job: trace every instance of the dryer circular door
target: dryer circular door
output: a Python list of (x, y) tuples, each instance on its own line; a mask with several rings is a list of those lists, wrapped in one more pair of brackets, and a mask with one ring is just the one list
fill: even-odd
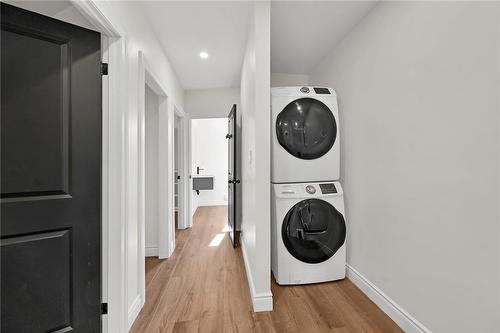
[(282, 229), (282, 238), (285, 246), (291, 255), (302, 262), (311, 263), (320, 263), (327, 260), (332, 257), (345, 242), (346, 232), (346, 225), (343, 215), (332, 205), (324, 200), (316, 199), (306, 199), (294, 205), (288, 212), (283, 220)]
[(288, 104), (278, 115), (276, 121), (276, 132), (278, 141), (282, 147), (295, 157), (308, 160), (319, 158), (328, 152), (332, 147), (336, 139), (337, 133), (337, 127), (334, 115), (331, 111), (325, 104), (318, 100), (310, 98), (300, 98)]

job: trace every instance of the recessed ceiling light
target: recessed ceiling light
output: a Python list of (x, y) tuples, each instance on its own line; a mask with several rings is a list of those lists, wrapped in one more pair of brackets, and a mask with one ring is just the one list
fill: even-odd
[(203, 51), (201, 52), (200, 52), (199, 56), (201, 57), (199, 58), (206, 59), (210, 56), (209, 55), (207, 52)]

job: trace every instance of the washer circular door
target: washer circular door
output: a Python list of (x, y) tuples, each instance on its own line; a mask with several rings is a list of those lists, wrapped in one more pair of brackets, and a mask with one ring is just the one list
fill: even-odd
[(332, 205), (324, 200), (316, 199), (306, 199), (296, 204), (289, 210), (284, 219), (282, 226), (282, 238), (285, 246), (291, 255), (300, 261), (313, 264), (325, 261), (332, 257), (345, 242), (346, 232), (346, 225), (343, 215)]
[(337, 133), (337, 127), (334, 115), (331, 111), (325, 104), (318, 100), (310, 98), (300, 98), (288, 104), (278, 115), (276, 121), (276, 132), (278, 141), (282, 147), (295, 157), (308, 160), (319, 158), (328, 152), (332, 147), (336, 139)]

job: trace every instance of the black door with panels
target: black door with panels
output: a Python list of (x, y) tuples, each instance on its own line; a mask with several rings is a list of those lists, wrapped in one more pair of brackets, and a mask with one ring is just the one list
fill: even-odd
[(276, 121), (276, 133), (278, 141), (282, 147), (295, 157), (308, 160), (316, 159), (327, 153), (332, 147), (336, 139), (337, 133), (337, 126), (334, 116), (331, 111), (325, 104), (318, 100), (310, 98), (300, 98), (288, 104), (278, 115)]
[(1, 242), (1, 333), (79, 332), (83, 333), (100, 332), (101, 328), (101, 94), (102, 87), (100, 37), (99, 33), (1, 3)]
[(332, 257), (345, 242), (346, 234), (346, 228), (345, 221), (341, 213), (332, 205), (326, 201), (318, 199), (307, 199), (299, 202), (292, 207), (285, 216), (282, 226), (282, 238), (286, 248), (295, 258), (303, 262), (314, 264), (323, 262)]
[(228, 140), (228, 220), (229, 234), (234, 248), (238, 246), (237, 231), (237, 212), (236, 214), (237, 192), (240, 182), (241, 181), (237, 178), (236, 147), (237, 142), (236, 139), (236, 105), (233, 106), (228, 116), (228, 134), (225, 136)]

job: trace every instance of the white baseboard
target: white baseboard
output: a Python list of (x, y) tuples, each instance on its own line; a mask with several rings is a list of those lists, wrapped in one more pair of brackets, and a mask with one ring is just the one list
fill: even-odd
[(159, 252), (158, 250), (158, 246), (146, 246), (145, 249), (145, 257), (157, 257)]
[(127, 332), (129, 331), (141, 310), (144, 305), (144, 301), (140, 295), (138, 295), (130, 307), (128, 311), (128, 327)]
[(255, 287), (245, 248), (244, 238), (241, 234), (240, 239), (241, 247), (244, 260), (245, 268), (248, 282), (254, 311), (255, 312), (273, 311), (273, 297), (271, 292), (263, 293), (256, 293)]
[(350, 265), (346, 263), (346, 276), (381, 309), (385, 313), (395, 322), (399, 325), (401, 329), (407, 333), (433, 333), (413, 317), (400, 306), (390, 298), (381, 290)]

